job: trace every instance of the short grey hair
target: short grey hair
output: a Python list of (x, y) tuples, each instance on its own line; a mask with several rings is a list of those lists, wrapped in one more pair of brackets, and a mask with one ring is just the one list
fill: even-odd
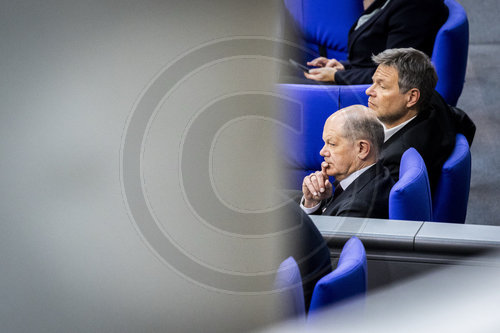
[(345, 120), (343, 126), (343, 136), (353, 141), (360, 140), (367, 140), (374, 151), (376, 157), (378, 157), (382, 149), (382, 146), (384, 142), (384, 130), (382, 125), (373, 112), (365, 106), (361, 105), (354, 105), (344, 109)]
[(435, 69), (429, 57), (424, 53), (413, 48), (396, 48), (394, 49), (388, 49), (378, 54), (372, 56), (372, 60), (378, 65), (390, 66), (397, 70), (399, 79), (398, 80), (399, 89), (404, 93), (408, 92), (411, 88), (417, 88), (420, 92), (420, 98), (416, 105), (419, 107), (426, 106), (430, 100), (437, 83), (438, 77)]

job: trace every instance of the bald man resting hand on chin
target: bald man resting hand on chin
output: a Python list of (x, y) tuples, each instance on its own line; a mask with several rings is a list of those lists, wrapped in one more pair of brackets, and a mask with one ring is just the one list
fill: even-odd
[[(353, 105), (336, 112), (327, 119), (324, 126), (323, 137), (325, 144), (319, 153), (325, 160), (321, 165), (321, 170), (306, 176), (303, 181), (302, 190), (301, 208), (308, 214), (380, 218), (388, 218), (388, 197), (394, 182), (390, 176), (388, 169), (378, 162), (378, 159), (384, 139), (384, 131), (382, 126), (375, 116), (373, 111), (362, 105)], [(335, 184), (330, 183), (329, 176), (335, 177)]]

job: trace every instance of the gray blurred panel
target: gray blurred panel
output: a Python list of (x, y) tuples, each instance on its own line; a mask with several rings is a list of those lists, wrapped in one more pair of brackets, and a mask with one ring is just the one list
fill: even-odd
[[(279, 236), (258, 232), (280, 221), (267, 220), (266, 227), (252, 219), (256, 211), (271, 210), (280, 202), (270, 202), (276, 170), (268, 156), (275, 156), (274, 133), (279, 124), (272, 116), (273, 101), (273, 81), (277, 59), (273, 58), (277, 2), (124, 0), (48, 1), (0, 1), (0, 84), (0, 189), (0, 332), (191, 332), (246, 331), (273, 322), (275, 293), (268, 286), (279, 263), (275, 254), (283, 249)], [(197, 194), (207, 194), (200, 214), (189, 202)], [(218, 219), (221, 211), (247, 216), (245, 220)], [(207, 202), (218, 202), (219, 206), (211, 210)], [(208, 186), (196, 188), (196, 180)], [(195, 120), (208, 120), (203, 127)], [(235, 102), (244, 98), (244, 108)], [(246, 230), (246, 235), (233, 231)]]

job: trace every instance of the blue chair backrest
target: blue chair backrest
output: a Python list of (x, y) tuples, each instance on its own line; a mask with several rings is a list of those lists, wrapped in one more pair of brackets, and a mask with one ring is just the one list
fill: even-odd
[(308, 315), (308, 320), (314, 317), (318, 311), (338, 302), (357, 295), (365, 295), (367, 287), (367, 268), (366, 253), (363, 244), (358, 238), (354, 236), (347, 241), (342, 250), (340, 256), (336, 269), (319, 280), (314, 289)]
[(432, 60), (438, 75), (438, 81), (436, 89), (450, 105), (456, 106), (458, 99), (460, 96), (464, 85), (468, 54), (469, 38), (469, 31), (467, 15), (463, 7), (456, 0), (444, 0), (449, 10), (449, 15), (447, 20), (439, 30), (436, 37), (433, 49)]
[(348, 33), (350, 28), (359, 17), (363, 11), (363, 1), (358, 0), (284, 0), (285, 6), (290, 13), (298, 27), (304, 35), (305, 45), (308, 49), (318, 53), (320, 44), (326, 48), (328, 58), (335, 58), (341, 60), (347, 59), (348, 45)]
[(301, 189), (302, 179), (310, 173), (321, 169), (320, 165), (323, 160), (319, 153), (324, 144), (322, 139), (322, 135), (324, 124), (327, 118), (339, 108), (338, 88), (335, 86), (302, 85), (296, 84), (281, 84), (279, 93), (284, 97), (292, 101), (292, 103), (283, 103), (282, 117), (284, 123), (289, 125), (289, 128), (283, 127), (284, 159), (284, 168), (289, 174), (290, 189)]
[(368, 107), (368, 95), (364, 92), (371, 86), (368, 84), (364, 85), (338, 85), (339, 93), (339, 109), (356, 104), (361, 104)]
[[(347, 45), (348, 32), (351, 26), (363, 12), (362, 1), (328, 0), (284, 0), (286, 6), (300, 29), (304, 33), (306, 46), (319, 53), (319, 44), (327, 47), (327, 57), (345, 60), (348, 52)], [(448, 18), (438, 32), (436, 36), (431, 59), (436, 69), (439, 78), (436, 89), (450, 105), (456, 106), (464, 85), (468, 54), (469, 38), (469, 31), (467, 15), (463, 7), (455, 0), (444, 0), (449, 10)], [(347, 91), (344, 93), (363, 95), (364, 91), (351, 92)], [(353, 98), (360, 98), (358, 95)]]
[(432, 205), (429, 181), (426, 166), (420, 154), (413, 148), (409, 148), (402, 156), (400, 166), (399, 179), (390, 191), (389, 200), (389, 219), (401, 220), (432, 221)]
[(274, 289), (280, 291), (279, 297), (279, 301), (277, 305), (280, 308), (276, 311), (281, 314), (285, 318), (305, 319), (305, 305), (304, 298), (301, 275), (297, 264), (293, 257), (290, 256), (281, 263), (277, 272), (274, 285)]
[(471, 155), (467, 139), (461, 134), (457, 134), (455, 148), (450, 156), (443, 166), (441, 175), (433, 199), (433, 221), (438, 222), (444, 222), (465, 223), (470, 186), (471, 174)]
[[(448, 19), (438, 31), (433, 48), (433, 53), (431, 59), (435, 67), (439, 79), (435, 88), (445, 100), (449, 104), (455, 106), (462, 92), (465, 78), (468, 54), (469, 38), (469, 31), (467, 15), (463, 7), (455, 0), (444, 0), (445, 3), (449, 10)], [(358, 85), (364, 89), (346, 90), (339, 95), (347, 99), (351, 99), (358, 100), (363, 98), (364, 92), (370, 85)]]
[(289, 188), (301, 189), (302, 180), (307, 175), (321, 169), (321, 163), (324, 159), (319, 153), (323, 146), (322, 134), (325, 121), (332, 114), (342, 108), (355, 104), (367, 105), (368, 96), (363, 92), (367, 89), (365, 85), (338, 86), (324, 85), (279, 84), (279, 94), (288, 101), (282, 103), (282, 121), (289, 126), (283, 128), (284, 132), (281, 140), (286, 144), (283, 149), (285, 162), (284, 168), (288, 174)]

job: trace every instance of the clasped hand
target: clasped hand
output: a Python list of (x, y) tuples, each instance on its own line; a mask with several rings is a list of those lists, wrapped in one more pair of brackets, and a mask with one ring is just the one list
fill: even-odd
[(326, 172), (328, 165), (326, 162), (322, 162), (321, 167), (321, 171), (317, 171), (305, 177), (303, 181), (302, 188), (303, 193), (305, 201), (304, 202), (304, 206), (308, 208), (314, 207), (318, 204), (323, 200), (331, 197), (333, 192), (333, 187), (330, 181)]

